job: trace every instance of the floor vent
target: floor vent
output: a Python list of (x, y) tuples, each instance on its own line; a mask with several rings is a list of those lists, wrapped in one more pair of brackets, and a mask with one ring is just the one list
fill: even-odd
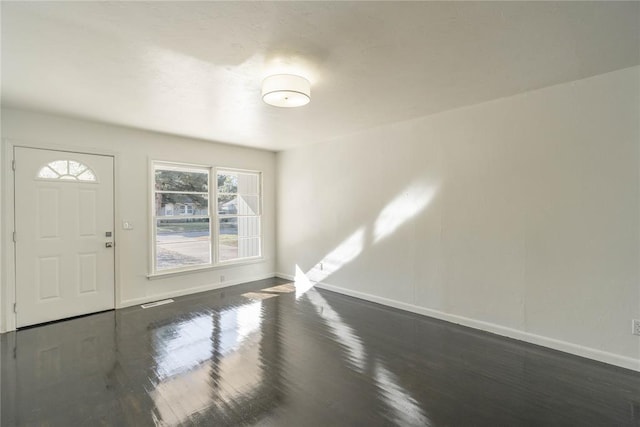
[(174, 301), (173, 299), (166, 299), (164, 300), (163, 300), (147, 303), (141, 305), (140, 307), (144, 309), (154, 307), (171, 303), (175, 302)]

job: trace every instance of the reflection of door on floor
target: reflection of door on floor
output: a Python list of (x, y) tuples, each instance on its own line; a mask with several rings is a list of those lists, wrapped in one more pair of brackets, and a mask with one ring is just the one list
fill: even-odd
[(40, 323), (114, 308), (114, 288), (113, 157), (67, 152), (16, 147), (14, 151), (15, 170), (16, 284), (17, 326), (21, 327)]
[(115, 312), (109, 311), (91, 317), (91, 320), (81, 319), (69, 322), (60, 322), (40, 328), (24, 329), (14, 335), (17, 358), (10, 357), (2, 361), (6, 366), (13, 385), (7, 384), (3, 398), (3, 412), (7, 414), (0, 422), (1, 426), (31, 426), (40, 425), (75, 426), (124, 425), (117, 401), (118, 385), (114, 371), (117, 364), (117, 350)]

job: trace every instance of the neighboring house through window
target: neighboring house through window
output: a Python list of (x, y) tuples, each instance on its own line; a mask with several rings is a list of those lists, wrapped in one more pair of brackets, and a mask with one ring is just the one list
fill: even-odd
[[(260, 172), (237, 171), (230, 169), (219, 169), (215, 174), (217, 185), (211, 187), (210, 182), (214, 173), (212, 168), (164, 162), (153, 162), (154, 181), (153, 192), (153, 274), (201, 268), (261, 257), (261, 176)], [(211, 199), (216, 200), (217, 209), (212, 212), (209, 205)], [(211, 224), (215, 224), (212, 232)]]
[(261, 173), (218, 169), (217, 174), (218, 237), (218, 262), (224, 262), (241, 259), (261, 257)]

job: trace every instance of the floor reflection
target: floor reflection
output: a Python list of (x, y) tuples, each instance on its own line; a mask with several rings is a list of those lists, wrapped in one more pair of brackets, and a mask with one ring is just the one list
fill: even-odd
[(294, 285), (278, 278), (176, 299), (175, 303), (149, 309), (130, 308), (4, 334), (0, 339), (1, 371), (0, 419), (3, 426), (176, 426), (181, 425), (226, 426), (481, 425), (638, 425), (640, 420), (640, 375), (604, 365), (311, 288), (297, 296)]
[(187, 372), (207, 361), (213, 356), (212, 338), (214, 331), (214, 323), (210, 314), (203, 314), (187, 320), (160, 326), (152, 330), (151, 339), (155, 354), (156, 371), (159, 381), (164, 381), (168, 378)]
[(156, 375), (159, 381), (149, 393), (157, 409), (157, 421), (170, 425), (180, 424), (214, 405), (221, 412), (228, 412), (225, 408), (232, 408), (236, 402), (251, 402), (253, 393), (261, 393), (261, 384), (265, 379), (264, 371), (265, 367), (260, 358), (263, 338), (270, 339), (272, 334), (262, 334), (262, 301), (256, 301), (199, 315), (191, 319), (157, 327), (151, 335), (155, 357)]
[(347, 361), (355, 366), (358, 372), (364, 373), (366, 365), (372, 365), (373, 378), (378, 389), (380, 399), (388, 410), (381, 414), (393, 423), (398, 423), (404, 426), (427, 426), (432, 425), (417, 401), (399, 383), (395, 376), (387, 369), (381, 361), (375, 358), (368, 359), (360, 338), (353, 328), (349, 326), (316, 289), (312, 288), (306, 291), (305, 295), (315, 308), (317, 312), (325, 321), (337, 340), (343, 347), (347, 353)]
[(30, 425), (68, 425), (69, 416), (81, 423), (91, 420), (94, 412), (101, 412), (103, 423), (117, 423), (117, 417), (112, 411), (115, 400), (112, 372), (117, 360), (115, 342), (114, 311), (86, 318), (83, 328), (78, 328), (69, 321), (23, 330), (18, 333), (4, 334), (2, 338), (2, 369), (1, 373), (2, 385), (1, 426)]

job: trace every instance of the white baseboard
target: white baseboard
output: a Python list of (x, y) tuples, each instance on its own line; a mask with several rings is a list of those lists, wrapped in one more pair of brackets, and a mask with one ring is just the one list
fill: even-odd
[[(316, 283), (316, 287), (387, 306), (438, 319), (522, 341), (542, 346), (605, 363), (640, 372), (640, 360), (608, 352), (563, 341), (495, 324), (418, 306), (411, 304), (331, 285), (326, 283)], [(294, 280), (293, 276), (282, 273), (276, 273), (277, 277), (289, 280)]]
[[(227, 281), (223, 283), (209, 284), (203, 286), (181, 289), (174, 291), (121, 301), (117, 303), (115, 308), (119, 309), (170, 298), (182, 296), (217, 289), (223, 288), (249, 282), (254, 281), (272, 278), (276, 276), (276, 273), (269, 273), (263, 275), (239, 279), (232, 281)], [(16, 330), (15, 325), (14, 324), (10, 324), (8, 329), (0, 331), (0, 333), (10, 332)]]
[(161, 293), (122, 301), (117, 306), (117, 308), (124, 308), (164, 299), (178, 297), (211, 290), (223, 288), (249, 282), (272, 278), (276, 276), (275, 272), (262, 275), (240, 279), (221, 283), (208, 284), (203, 286), (181, 289), (169, 292)]
[(277, 272), (276, 274), (275, 272), (275, 277), (282, 278), (282, 279), (294, 281), (295, 279), (296, 278), (292, 275)]

